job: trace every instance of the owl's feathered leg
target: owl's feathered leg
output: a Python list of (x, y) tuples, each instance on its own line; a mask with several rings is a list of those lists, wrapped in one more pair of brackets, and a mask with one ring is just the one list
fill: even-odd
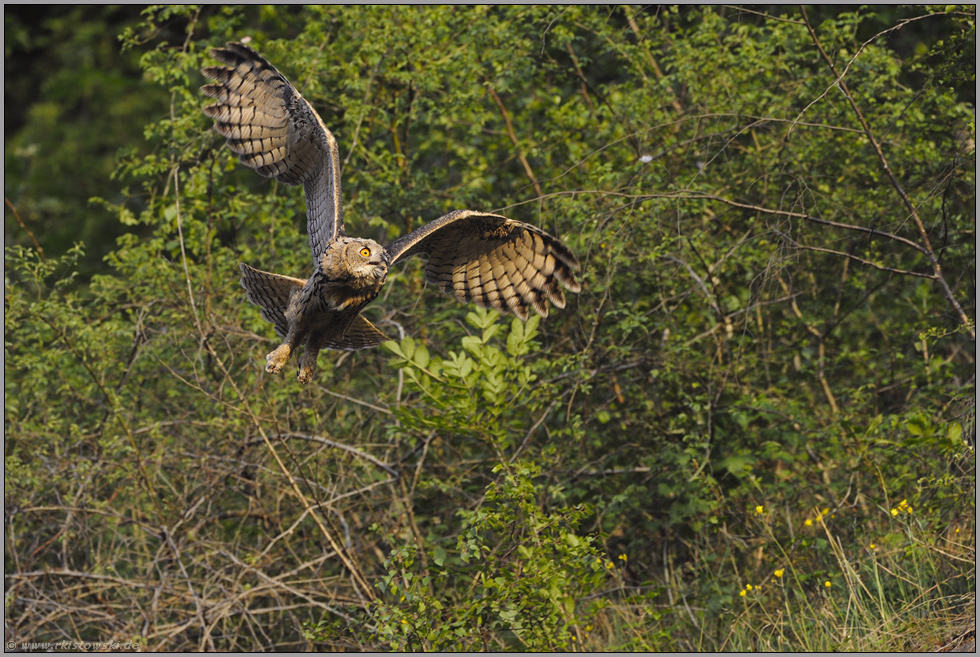
[(301, 383), (306, 384), (312, 379), (317, 370), (317, 360), (320, 349), (320, 341), (311, 336), (306, 343), (304, 353), (300, 363), (299, 373), (297, 378)]
[(291, 321), (289, 330), (284, 339), (281, 345), (266, 356), (267, 362), (266, 371), (273, 374), (278, 374), (289, 359), (293, 351), (306, 337), (306, 331), (301, 330), (298, 326), (298, 322)]
[(302, 383), (306, 384), (311, 380), (317, 371), (317, 363), (318, 355), (321, 350), (330, 346), (330, 335), (336, 332), (336, 328), (334, 324), (327, 324), (326, 326), (311, 330), (305, 341), (304, 348), (304, 353), (300, 361), (299, 373), (297, 378)]

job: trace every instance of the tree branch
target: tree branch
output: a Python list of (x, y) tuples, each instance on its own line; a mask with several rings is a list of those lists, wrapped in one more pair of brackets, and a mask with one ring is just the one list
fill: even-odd
[(963, 325), (967, 327), (971, 339), (976, 340), (974, 325), (963, 310), (942, 274), (941, 266), (932, 248), (927, 231), (914, 205), (890, 167), (881, 147), (859, 107), (847, 87), (842, 74), (838, 74), (835, 65), (822, 46), (807, 16), (805, 9), (801, 4), (801, 9), (807, 29), (817, 49), (835, 77), (837, 85), (847, 100), (872, 146), (886, 174), (919, 231), (922, 241), (921, 251), (928, 257), (934, 272), (934, 278), (939, 284), (949, 303), (954, 307)]
[(519, 159), (539, 198), (543, 196), (542, 190), (533, 172), (527, 159), (521, 149), (509, 115), (506, 109), (498, 95), (490, 84), (487, 84), (486, 88), (500, 110), (504, 118), (509, 136), (514, 145)]
[[(374, 465), (390, 474), (397, 479), (400, 475), (399, 472), (370, 454), (351, 446), (318, 436), (305, 434), (296, 432), (280, 432), (276, 437), (284, 440), (292, 438), (300, 439), (315, 443), (321, 444), (346, 451)], [(245, 445), (259, 444), (264, 443), (263, 438), (249, 440)]]
[(4, 197), (5, 203), (12, 212), (17, 221), (27, 234), (31, 240), (39, 254), (42, 260), (46, 260), (46, 257), (42, 248), (31, 231), (27, 227), (19, 215), (16, 209), (6, 196)]
[(884, 266), (849, 253), (824, 248), (805, 245), (800, 244), (784, 233), (778, 231), (776, 233), (799, 249), (825, 253), (845, 257), (880, 270), (903, 275), (926, 278), (927, 279), (934, 279), (934, 274), (928, 274)]

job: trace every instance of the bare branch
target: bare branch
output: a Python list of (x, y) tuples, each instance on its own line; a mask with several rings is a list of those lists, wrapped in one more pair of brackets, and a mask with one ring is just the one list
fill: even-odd
[(859, 257), (849, 253), (824, 248), (805, 245), (800, 244), (784, 233), (776, 231), (779, 235), (799, 249), (830, 254), (845, 257), (880, 270), (903, 275), (925, 278), (931, 280), (935, 278), (935, 274), (928, 274), (889, 267)]
[(17, 221), (30, 238), (42, 260), (46, 259), (43, 249), (39, 244), (31, 230), (27, 228), (27, 227), (14, 206), (9, 199), (5, 196), (5, 203), (12, 212)]
[(209, 650), (214, 651), (215, 647), (211, 636), (200, 599), (194, 589), (194, 586), (183, 564), (180, 553), (168, 530), (164, 527), (162, 530), (167, 543), (170, 548), (183, 576), (195, 605), (195, 611), (203, 633), (202, 640), (202, 648), (206, 646)]
[[(339, 442), (318, 436), (305, 434), (297, 432), (283, 432), (273, 436), (284, 440), (291, 438), (301, 439), (307, 441), (321, 444), (346, 451), (374, 465), (390, 474), (394, 477), (399, 477), (400, 473), (390, 465), (386, 464), (375, 457), (361, 450)], [(254, 439), (246, 442), (246, 445), (262, 443), (263, 439)]]

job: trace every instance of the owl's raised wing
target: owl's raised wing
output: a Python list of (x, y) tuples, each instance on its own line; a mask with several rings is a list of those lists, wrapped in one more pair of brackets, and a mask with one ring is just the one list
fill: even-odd
[(335, 139), (316, 112), (288, 80), (257, 52), (244, 44), (231, 42), (226, 47), (212, 50), (212, 56), (229, 67), (204, 67), (201, 74), (218, 82), (201, 86), (201, 92), (219, 101), (204, 108), (203, 113), (215, 120), (214, 130), (227, 138), (227, 146), (239, 156), (241, 162), (266, 177), (272, 177), (287, 185), (304, 185), (310, 246), (315, 264), (329, 243), (337, 237), (344, 235), (338, 150)]
[(580, 286), (572, 271), (580, 268), (577, 259), (561, 242), (536, 227), (498, 215), (459, 209), (402, 237), (386, 247), (390, 264), (417, 254), (427, 255), (426, 279), (465, 303), (470, 301), (505, 312), (511, 312), (523, 320), (527, 318), (529, 305), (542, 317), (548, 316), (547, 300), (559, 308), (565, 308), (565, 298), (559, 283), (573, 293), (580, 292)]

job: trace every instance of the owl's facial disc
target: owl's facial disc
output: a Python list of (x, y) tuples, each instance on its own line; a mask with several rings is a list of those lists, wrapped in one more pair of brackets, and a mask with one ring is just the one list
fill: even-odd
[(367, 239), (358, 239), (351, 242), (347, 247), (348, 260), (352, 265), (352, 270), (362, 275), (369, 275), (379, 280), (384, 280), (387, 272), (387, 261), (383, 247), (375, 241)]

